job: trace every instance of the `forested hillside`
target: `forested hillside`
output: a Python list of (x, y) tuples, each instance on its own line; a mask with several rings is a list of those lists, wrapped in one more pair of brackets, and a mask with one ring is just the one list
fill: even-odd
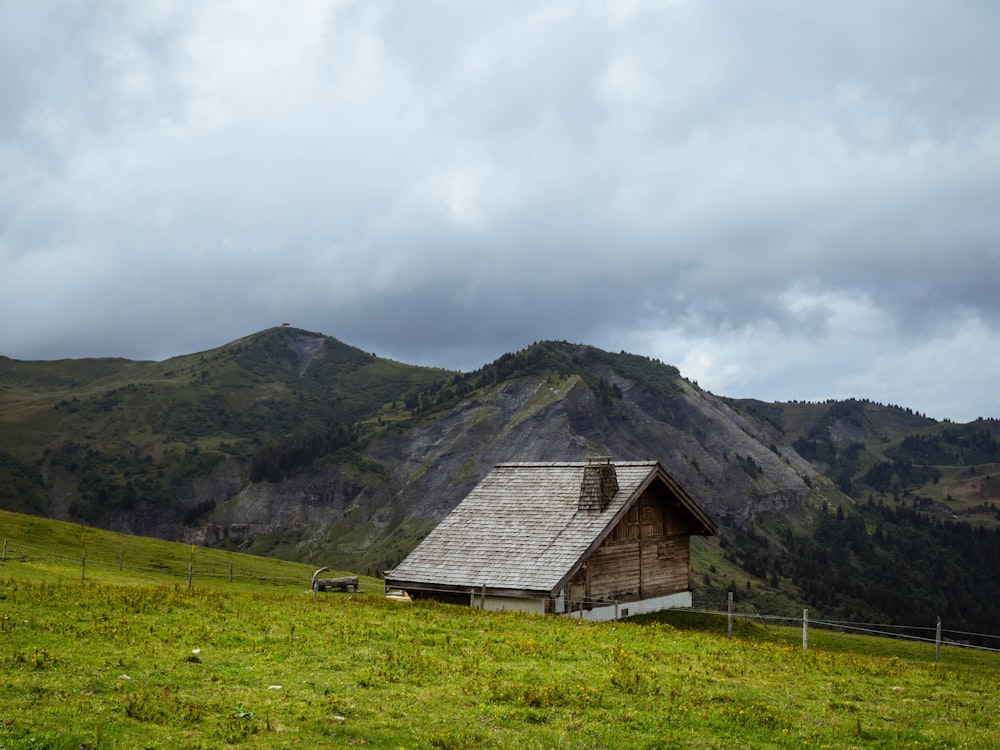
[(377, 573), (396, 564), (498, 462), (576, 460), (593, 453), (628, 460), (658, 459), (721, 526), (721, 536), (695, 549), (695, 590), (711, 597), (732, 588), (774, 610), (813, 605), (838, 616), (926, 620), (944, 610), (973, 628), (996, 622), (998, 503), (1000, 496), (1000, 425), (993, 419), (962, 425), (937, 422), (907, 409), (857, 400), (811, 404), (728, 400), (703, 391), (669, 365), (643, 356), (563, 342), (540, 342), (467, 373), (416, 367), (380, 358), (321, 334), (281, 326), (214, 349), (159, 362), (104, 360), (24, 362), (0, 358), (0, 507), (125, 531)]

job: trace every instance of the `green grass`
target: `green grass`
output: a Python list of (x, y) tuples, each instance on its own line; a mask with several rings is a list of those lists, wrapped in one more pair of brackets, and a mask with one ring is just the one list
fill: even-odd
[[(997, 689), (1000, 654), (945, 647), (940, 664), (934, 662), (933, 645), (812, 631), (804, 654), (799, 629), (763, 628), (737, 621), (733, 640), (725, 638), (725, 618), (680, 611), (618, 623), (591, 624), (569, 619), (486, 612), (429, 603), (386, 603), (377, 581), (364, 581), (367, 594), (309, 594), (306, 578), (282, 587), (266, 579), (285, 577), (287, 563), (217, 552), (219, 564), (255, 565), (259, 580), (208, 578), (190, 592), (176, 574), (116, 571), (122, 539), (88, 531), (88, 557), (102, 544), (114, 561), (102, 580), (79, 581), (79, 563), (12, 558), (0, 565), (0, 748), (11, 749), (132, 747), (191, 748), (371, 747), (376, 748), (805, 748), (1000, 748), (1000, 696)], [(183, 546), (137, 539), (130, 555), (186, 567), (192, 550)], [(9, 513), (0, 517), (0, 536), (32, 532), (41, 546), (44, 528), (16, 527)], [(72, 548), (79, 529), (50, 530), (48, 540)], [(195, 564), (209, 550), (194, 549)]]
[[(7, 567), (0, 569), (0, 576), (10, 569), (17, 569), (19, 579), (53, 583), (77, 582), (116, 585), (145, 585), (187, 588), (188, 568), (192, 568), (192, 588), (212, 588), (224, 591), (271, 591), (278, 589), (308, 590), (313, 571), (326, 563), (319, 559), (312, 565), (121, 534), (23, 514), (0, 511), (0, 544), (7, 540)], [(373, 578), (363, 579), (363, 588), (382, 593), (382, 583)]]

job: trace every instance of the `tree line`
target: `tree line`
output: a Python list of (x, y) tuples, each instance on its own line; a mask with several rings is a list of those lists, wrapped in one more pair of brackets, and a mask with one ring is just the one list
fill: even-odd
[(989, 529), (964, 522), (938, 519), (904, 502), (887, 504), (870, 499), (853, 513), (840, 508), (822, 513), (811, 535), (786, 529), (775, 539), (753, 529), (732, 531), (724, 547), (725, 555), (766, 584), (776, 588), (784, 581), (790, 582), (801, 594), (803, 603), (821, 610), (826, 616), (904, 625), (931, 621), (940, 614), (959, 630), (994, 633), (1000, 620), (1000, 528)]
[(298, 473), (307, 468), (317, 460), (358, 441), (359, 431), (356, 425), (338, 425), (321, 432), (306, 436), (294, 437), (284, 442), (272, 445), (263, 449), (252, 458), (250, 469), (250, 481), (254, 483), (265, 481), (277, 483)]

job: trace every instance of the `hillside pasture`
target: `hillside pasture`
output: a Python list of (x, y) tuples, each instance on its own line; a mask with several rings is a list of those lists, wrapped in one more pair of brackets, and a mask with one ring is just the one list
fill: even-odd
[[(600, 625), (571, 619), (488, 612), (431, 603), (399, 603), (384, 600), (377, 581), (363, 580), (364, 594), (310, 594), (307, 577), (285, 587), (266, 582), (266, 567), (286, 564), (259, 558), (261, 581), (230, 581), (213, 576), (191, 590), (171, 572), (159, 582), (113, 570), (102, 580), (79, 580), (77, 565), (12, 557), (0, 566), (0, 741), (2, 748), (184, 747), (631, 748), (1000, 748), (1000, 654), (947, 647), (936, 664), (932, 645), (813, 632), (808, 652), (802, 651), (800, 631), (737, 622), (733, 639), (726, 638), (724, 617), (684, 612)], [(183, 564), (209, 551), (138, 539), (131, 554)], [(231, 555), (235, 566), (249, 564), (245, 555)], [(118, 539), (103, 542), (114, 553)]]

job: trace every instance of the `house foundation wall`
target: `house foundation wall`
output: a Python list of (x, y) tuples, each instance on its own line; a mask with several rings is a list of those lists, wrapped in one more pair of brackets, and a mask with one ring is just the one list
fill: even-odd
[(692, 596), (690, 591), (684, 591), (662, 596), (639, 600), (622, 602), (617, 605), (601, 605), (574, 611), (563, 612), (563, 616), (598, 622), (608, 621), (675, 608), (688, 608), (692, 606)]

